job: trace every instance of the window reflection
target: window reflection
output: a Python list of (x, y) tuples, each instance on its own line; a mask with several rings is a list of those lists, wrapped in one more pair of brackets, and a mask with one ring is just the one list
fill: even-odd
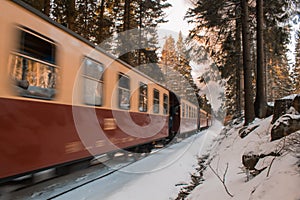
[(17, 93), (21, 96), (27, 97), (47, 99), (53, 99), (56, 94), (56, 89), (58, 78), (59, 70), (55, 64), (55, 52), (56, 48), (54, 42), (49, 39), (45, 38), (37, 33), (26, 29), (20, 28), (21, 36), (18, 50), (10, 55), (11, 67), (11, 78), (15, 81), (16, 89)]
[(86, 57), (83, 62), (83, 67), (84, 87), (84, 92), (83, 96), (85, 105), (86, 104), (91, 105), (101, 106), (102, 105), (103, 87), (103, 73), (104, 69), (102, 64), (98, 62)]
[(20, 96), (29, 97), (33, 97), (51, 99), (55, 97), (56, 92), (55, 87), (56, 89), (57, 75), (59, 70), (56, 68), (22, 56), (20, 55), (11, 55), (12, 71), (11, 75), (13, 80), (14, 80), (17, 87), (17, 91)]
[(118, 96), (119, 103), (119, 108), (127, 110), (130, 109), (130, 81), (129, 77), (122, 73), (119, 73)]
[(148, 88), (146, 84), (142, 83), (140, 83), (140, 87), (139, 91), (140, 95), (139, 96), (139, 111), (143, 112), (147, 112), (148, 98)]
[(163, 96), (163, 104), (164, 112), (162, 113), (167, 114), (168, 114), (169, 110), (168, 112), (168, 105), (169, 103), (168, 96), (169, 95), (165, 94)]
[(159, 103), (160, 105), (159, 96), (159, 91), (156, 89), (154, 89), (153, 98), (154, 96), (153, 101), (153, 113), (159, 113)]

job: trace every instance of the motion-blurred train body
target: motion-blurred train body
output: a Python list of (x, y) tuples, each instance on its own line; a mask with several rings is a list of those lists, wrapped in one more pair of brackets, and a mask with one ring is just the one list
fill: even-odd
[(151, 149), (156, 141), (170, 141), (177, 134), (186, 134), (207, 127), (210, 123), (210, 115), (195, 105), (186, 100), (178, 98), (175, 94), (127, 64), (112, 56), (66, 28), (54, 22), (42, 14), (18, 0), (8, 1), (1, 1), (0, 12), (0, 58), (0, 184), (14, 178), (46, 169), (63, 166), (92, 158), (93, 156), (115, 151), (119, 149), (130, 149), (137, 152)]

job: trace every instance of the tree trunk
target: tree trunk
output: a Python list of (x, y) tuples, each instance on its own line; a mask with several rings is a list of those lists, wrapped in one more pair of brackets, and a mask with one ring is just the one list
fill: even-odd
[(255, 117), (253, 101), (252, 71), (251, 64), (250, 52), (249, 23), (249, 18), (248, 1), (246, 0), (241, 0), (242, 16), (242, 32), (243, 52), (243, 59), (244, 79), (244, 88), (245, 108), (245, 125), (247, 125), (253, 121)]
[(241, 60), (242, 58), (241, 54), (242, 54), (241, 46), (242, 42), (241, 35), (241, 21), (239, 17), (240, 8), (239, 6), (239, 9), (236, 9), (236, 42), (235, 46), (237, 50), (236, 52), (237, 56), (236, 71), (236, 112), (235, 114), (237, 118), (241, 116), (242, 105), (241, 100), (241, 70), (242, 64)]
[(104, 36), (103, 32), (104, 26), (104, 12), (105, 8), (104, 6), (105, 0), (101, 0), (99, 16), (99, 29), (98, 42), (99, 44), (104, 41)]
[(130, 38), (129, 34), (130, 24), (130, 0), (125, 0), (124, 8), (123, 25), (123, 30), (125, 35), (123, 36), (125, 37), (123, 41), (122, 40), (123, 49), (123, 53), (120, 58), (124, 61), (130, 64), (131, 64), (131, 60), (130, 51), (132, 50), (130, 46)]
[(43, 13), (49, 17), (50, 15), (50, 9), (51, 5), (50, 4), (50, 0), (44, 0), (44, 6)]
[(267, 114), (266, 89), (266, 72), (264, 58), (264, 52), (263, 45), (264, 41), (263, 36), (263, 28), (264, 24), (263, 19), (263, 0), (257, 0), (256, 3), (257, 26), (257, 64), (256, 89), (255, 110), (255, 115), (260, 118), (265, 118)]
[(139, 0), (139, 10), (140, 8), (139, 15), (139, 42), (138, 57), (138, 64), (137, 64), (138, 66), (141, 65), (141, 50), (142, 46), (141, 42), (142, 38), (142, 14), (143, 4), (142, 0)]
[(123, 31), (126, 31), (130, 29), (130, 0), (125, 0), (124, 9), (124, 20), (123, 20), (124, 22)]
[(67, 26), (70, 30), (75, 31), (75, 12), (76, 14), (75, 5), (75, 0), (69, 0), (68, 2), (67, 19)]

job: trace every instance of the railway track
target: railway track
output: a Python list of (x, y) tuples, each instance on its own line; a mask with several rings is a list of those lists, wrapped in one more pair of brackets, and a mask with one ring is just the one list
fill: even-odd
[[(137, 161), (137, 158), (131, 155), (120, 155), (115, 157), (104, 162), (101, 162), (97, 159), (93, 161), (91, 166), (85, 169), (79, 170), (67, 175), (51, 178), (37, 183), (31, 184), (11, 184), (1, 188), (0, 191), (0, 200), (22, 199), (23, 200), (28, 199), (32, 200), (39, 199), (54, 199), (60, 196), (73, 191), (80, 187), (84, 186), (98, 180), (106, 177), (132, 164)], [(138, 159), (141, 159), (146, 156), (143, 156)]]
[(105, 177), (110, 175), (115, 172), (131, 164), (132, 164), (132, 162), (127, 164), (126, 164), (121, 167), (117, 169), (114, 169), (110, 170), (103, 174), (95, 178), (91, 179), (79, 184), (80, 185), (75, 186), (64, 191), (53, 195), (47, 198), (47, 199), (52, 200), (50, 199), (54, 199), (62, 195), (72, 191), (78, 188), (88, 184)]
[[(116, 172), (121, 170), (137, 161), (142, 159), (161, 150), (167, 146), (157, 146), (149, 153), (141, 153), (143, 154), (135, 153), (117, 153), (112, 157), (107, 156), (105, 157), (95, 158), (91, 163), (89, 167), (84, 169), (78, 170), (66, 175), (60, 176), (54, 176), (45, 180), (40, 180), (32, 182), (31, 183), (32, 179), (40, 179), (40, 177), (32, 178), (31, 181), (25, 181), (21, 183), (16, 182), (16, 184), (7, 185), (3, 187), (0, 187), (0, 200), (30, 200), (52, 200), (79, 188), (106, 177)], [(167, 145), (172, 147), (172, 144)], [(45, 174), (41, 175), (45, 177)]]
[[(103, 156), (99, 158), (95, 158), (91, 163), (91, 165), (87, 168), (75, 171), (69, 174), (62, 176), (54, 176), (50, 178), (36, 182), (32, 182), (32, 179), (28, 181), (22, 181), (7, 185), (3, 187), (0, 187), (0, 200), (41, 200), (51, 200), (68, 193), (79, 188), (106, 177), (116, 172), (121, 170), (137, 161), (142, 159), (161, 150), (162, 146), (158, 146), (149, 153), (136, 154), (134, 153), (117, 153), (111, 158)], [(52, 176), (50, 175), (44, 174), (41, 176)], [(47, 173), (51, 174), (51, 170)], [(38, 177), (34, 179), (41, 179)]]

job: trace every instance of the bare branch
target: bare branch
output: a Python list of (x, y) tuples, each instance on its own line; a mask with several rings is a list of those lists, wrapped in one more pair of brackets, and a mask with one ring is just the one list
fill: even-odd
[[(267, 173), (266, 177), (269, 177), (270, 172), (272, 165), (274, 161), (277, 156), (274, 156), (274, 157), (271, 162)], [(279, 156), (282, 150), (283, 150), (285, 146), (285, 142), (286, 138), (284, 138), (283, 142), (283, 146), (281, 148), (277, 153)]]
[(228, 162), (225, 170), (225, 171), (223, 175), (223, 179), (221, 179), (221, 178), (217, 172), (212, 168), (210, 164), (208, 164), (209, 167), (212, 171), (222, 183), (224, 187), (227, 194), (231, 197), (233, 197), (233, 196), (229, 191), (227, 187), (225, 182), (226, 180), (226, 176), (228, 169)]

